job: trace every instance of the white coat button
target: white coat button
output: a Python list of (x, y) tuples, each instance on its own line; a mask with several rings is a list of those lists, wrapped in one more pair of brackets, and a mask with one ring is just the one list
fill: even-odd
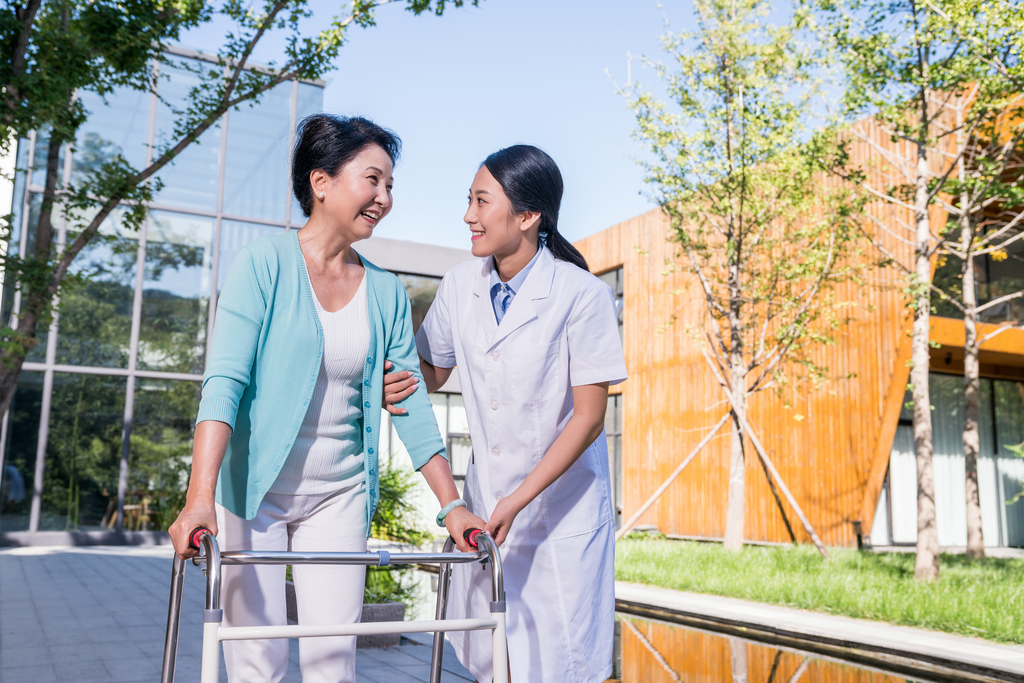
[(500, 494), (495, 494), (495, 500), (498, 500), (502, 499), (503, 496)]
[(492, 410), (497, 410), (499, 406), (499, 402), (495, 399), (492, 399), (490, 403), (490, 408), (491, 406)]
[(496, 361), (497, 360), (498, 360), (500, 356), (499, 352), (495, 351), (494, 351), (490, 353), (490, 355), (491, 359)]
[(495, 457), (500, 456), (500, 449), (497, 447), (493, 447), (491, 451), (492, 453)]

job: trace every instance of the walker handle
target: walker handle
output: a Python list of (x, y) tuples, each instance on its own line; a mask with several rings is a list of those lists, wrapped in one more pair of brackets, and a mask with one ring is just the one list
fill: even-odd
[(203, 527), (198, 527), (192, 531), (189, 536), (188, 542), (190, 549), (199, 550), (202, 539), (205, 535), (213, 533), (210, 530)]
[(478, 545), (476, 541), (476, 537), (484, 531), (477, 528), (472, 528), (464, 531), (463, 535), (464, 539), (470, 546), (474, 548), (478, 548)]

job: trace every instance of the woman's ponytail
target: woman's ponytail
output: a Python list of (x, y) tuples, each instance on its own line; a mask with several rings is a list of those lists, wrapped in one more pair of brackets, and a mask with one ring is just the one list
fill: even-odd
[(584, 270), (589, 271), (589, 267), (583, 255), (566, 239), (557, 231), (557, 225), (545, 231), (543, 227), (541, 229), (541, 237), (547, 247), (555, 258), (571, 263)]
[(548, 154), (536, 147), (528, 145), (514, 145), (491, 154), (482, 164), (502, 187), (515, 212), (535, 211), (541, 213), (540, 238), (555, 258), (568, 262), (589, 271), (588, 265), (580, 252), (558, 232), (557, 223), (563, 188), (562, 177), (556, 163)]

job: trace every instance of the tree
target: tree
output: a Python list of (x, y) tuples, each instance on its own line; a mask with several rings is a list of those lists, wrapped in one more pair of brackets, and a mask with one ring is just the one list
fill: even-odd
[[(1024, 192), (1019, 183), (1024, 167), (1024, 122), (1012, 116), (1024, 101), (1024, 96), (1007, 90), (1003, 87), (994, 92), (980, 92), (984, 86), (979, 84), (955, 106), (959, 120), (965, 118), (963, 112), (967, 107), (976, 124), (965, 127), (957, 136), (958, 162), (957, 177), (949, 183), (950, 201), (943, 204), (952, 217), (936, 273), (934, 289), (939, 299), (963, 317), (965, 328), (963, 452), (965, 459), (967, 553), (971, 558), (985, 557), (978, 483), (980, 367), (979, 361), (980, 349), (985, 342), (1013, 326), (1009, 320), (984, 336), (979, 334), (978, 326), (984, 316), (1005, 307), (1010, 321), (1010, 303), (1024, 295), (1019, 283), (994, 281), (989, 272), (979, 283), (978, 268), (985, 270), (985, 261), (1022, 260), (1019, 255), (1011, 253), (1024, 235)], [(987, 296), (979, 301), (978, 290), (981, 283), (987, 285)]]
[[(819, 6), (827, 13), (829, 37), (845, 67), (847, 79), (844, 101), (846, 115), (857, 118), (873, 113), (872, 120), (853, 125), (849, 131), (876, 152), (874, 166), (859, 177), (861, 185), (877, 202), (867, 214), (876, 229), (868, 235), (886, 262), (904, 273), (909, 304), (913, 312), (911, 375), (914, 438), (918, 477), (918, 532), (915, 574), (922, 581), (939, 578), (939, 556), (932, 457), (933, 451), (929, 388), (930, 344), (929, 340), (933, 259), (944, 246), (945, 226), (935, 225), (934, 208), (955, 209), (944, 197), (965, 187), (956, 182), (958, 168), (963, 168), (970, 141), (990, 114), (993, 90), (978, 91), (975, 84), (994, 68), (985, 60), (1000, 53), (1000, 46), (984, 46), (959, 33), (940, 7), (955, 8), (960, 18), (967, 5), (957, 0), (821, 0)], [(1006, 4), (970, 0), (974, 8), (971, 29), (983, 33), (987, 20), (981, 10)], [(910, 154), (880, 145), (870, 134), (869, 125), (880, 125), (894, 145), (909, 144)], [(987, 100), (977, 108), (956, 108), (973, 91)], [(877, 218), (888, 205), (891, 221)], [(899, 245), (913, 247), (909, 259)]]
[[(128, 229), (137, 230), (145, 217), (146, 205), (161, 186), (155, 175), (217, 123), (224, 113), (243, 104), (257, 104), (264, 93), (283, 82), (296, 79), (317, 79), (328, 71), (344, 42), (349, 25), (374, 26), (376, 8), (399, 0), (354, 0), (340, 15), (317, 21), (318, 31), (307, 30), (313, 13), (307, 0), (264, 0), (254, 6), (228, 1), (215, 9), (200, 0), (57, 1), (28, 0), (26, 5), (8, 5), (0, 15), (0, 35), (9, 60), (2, 67), (2, 145), (41, 127), (48, 130), (46, 177), (39, 218), (34, 227), (33, 253), (2, 256), (5, 281), (20, 291), (20, 308), (12, 325), (0, 329), (0, 414), (9, 408), (27, 351), (37, 342), (37, 327), (48, 322), (63, 290), (81, 279), (72, 274), (71, 265), (87, 246), (102, 238), (99, 228), (113, 211), (123, 206), (122, 222)], [(71, 185), (61, 184), (60, 158), (63, 147), (72, 143), (88, 114), (77, 95), (82, 90), (104, 95), (116, 87), (156, 90), (159, 69), (152, 66), (168, 60), (165, 49), (185, 29), (218, 18), (230, 27), (211, 67), (191, 67), (198, 81), (181, 107), (168, 103), (176, 120), (171, 139), (151, 150), (150, 161), (138, 169), (119, 153), (98, 154)], [(285, 35), (283, 54), (265, 68), (251, 65), (251, 57), (263, 38), (274, 32)], [(416, 14), (431, 11), (440, 16), (448, 6), (477, 5), (479, 0), (403, 0), (406, 9)], [(68, 219), (70, 242), (57, 254), (52, 217), (54, 206)]]
[[(984, 261), (1022, 260), (1014, 252), (1024, 237), (1024, 191), (1019, 184), (1024, 171), (1024, 63), (1024, 8), (999, 2), (944, 2), (928, 4), (944, 30), (964, 41), (966, 50), (974, 59), (976, 79), (966, 94), (953, 103), (958, 129), (956, 139), (957, 173), (950, 181), (944, 206), (957, 221), (951, 221), (941, 261), (952, 255), (959, 268), (937, 268), (935, 286), (937, 295), (963, 317), (965, 326), (965, 375), (963, 452), (965, 457), (967, 554), (977, 559), (985, 556), (978, 483), (980, 364), (980, 345), (1013, 325), (1007, 322), (981, 337), (977, 328), (982, 315), (1006, 307), (1024, 295), (1017, 282), (1008, 288), (985, 272), (987, 295), (979, 302), (977, 268)], [(941, 277), (956, 270), (959, 277)]]
[(844, 147), (824, 135), (812, 139), (807, 127), (820, 96), (813, 52), (799, 43), (806, 34), (807, 15), (798, 11), (790, 25), (777, 28), (764, 22), (772, 7), (764, 0), (696, 0), (697, 34), (669, 34), (663, 41), (674, 67), (655, 65), (673, 101), (671, 108), (637, 86), (624, 91), (638, 121), (638, 138), (649, 148), (653, 160), (645, 165), (648, 181), (668, 219), (684, 265), (699, 283), (706, 305), (707, 320), (691, 328), (702, 344), (706, 360), (729, 402), (732, 427), (725, 547), (741, 550), (744, 532), (746, 440), (754, 446), (785, 519), (776, 486), (781, 489), (816, 544), (825, 551), (746, 421), (749, 395), (773, 387), (781, 391), (799, 380), (824, 381), (827, 370), (815, 364), (810, 350), (818, 343), (827, 343), (838, 322), (831, 287), (851, 273), (843, 258), (850, 246), (855, 203), (845, 190), (829, 190), (820, 182), (823, 165), (844, 163)]

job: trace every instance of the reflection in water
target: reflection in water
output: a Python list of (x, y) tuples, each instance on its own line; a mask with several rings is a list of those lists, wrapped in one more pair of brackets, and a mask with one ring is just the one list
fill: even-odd
[[(821, 657), (817, 655), (693, 629), (682, 626), (616, 613), (612, 676), (606, 683), (912, 683), (919, 680)], [(405, 617), (409, 620), (433, 619), (437, 593), (437, 577), (434, 573), (417, 570), (411, 573), (411, 605)], [(441, 551), (438, 543), (432, 551)]]
[(618, 615), (616, 625), (616, 651), (613, 658), (613, 677), (608, 683), (836, 683), (896, 683), (911, 680), (904, 677), (861, 668), (857, 666), (818, 658), (813, 655), (782, 649), (769, 645), (708, 633), (666, 623), (650, 621), (632, 616)]

